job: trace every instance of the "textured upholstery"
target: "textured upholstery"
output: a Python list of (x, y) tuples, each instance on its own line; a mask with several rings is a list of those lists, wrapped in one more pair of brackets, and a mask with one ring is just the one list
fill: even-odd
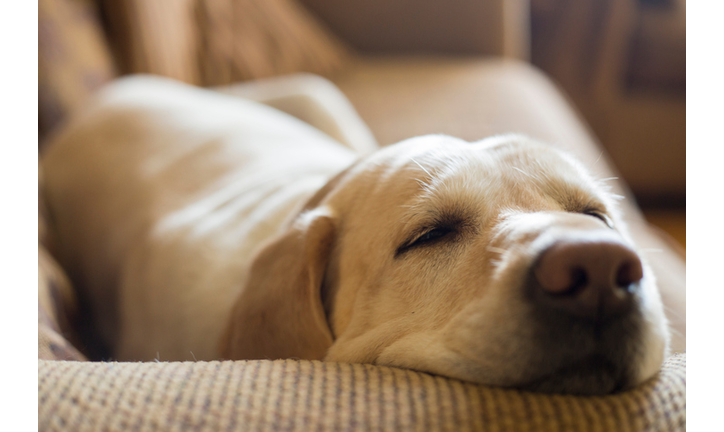
[(43, 192), (43, 184), (42, 171), (39, 166), (38, 197), (39, 210), (38, 219), (38, 354), (39, 359), (56, 360), (83, 360), (87, 359), (76, 348), (71, 341), (77, 342), (73, 328), (77, 320), (78, 307), (74, 289), (64, 271), (48, 251), (53, 245), (53, 236)]
[(95, 363), (39, 361), (39, 430), (58, 430), (87, 431), (103, 430), (222, 431), (244, 430), (331, 431), (353, 430), (438, 431), (577, 431), (673, 431), (686, 430), (685, 354), (668, 360), (658, 377), (631, 391), (604, 397), (582, 397), (537, 394), (480, 386), (412, 371), (378, 366), (287, 360), (265, 361), (157, 363)]
[(109, 48), (103, 36), (96, 8), (90, 0), (39, 0), (38, 5), (38, 75), (39, 105), (39, 134), (41, 139), (75, 110), (80, 107), (94, 90), (115, 76), (115, 70), (111, 57)]
[(104, 5), (109, 21), (111, 39), (118, 50), (120, 63), (124, 73), (152, 73), (199, 85), (221, 85), (246, 80), (302, 71), (326, 75), (334, 72), (343, 66), (347, 53), (339, 42), (292, 0), (204, 0), (199, 2), (186, 0), (104, 0)]
[(74, 292), (63, 270), (47, 252), (44, 247), (39, 246), (38, 256), (39, 260), (38, 287), (39, 306), (38, 313), (38, 358), (49, 360), (82, 360), (86, 359), (69, 340), (74, 340), (71, 323), (76, 307)]

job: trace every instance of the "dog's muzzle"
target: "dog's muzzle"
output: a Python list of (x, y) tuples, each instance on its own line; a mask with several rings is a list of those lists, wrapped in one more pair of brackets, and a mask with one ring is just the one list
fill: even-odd
[(582, 394), (602, 394), (623, 389), (631, 385), (636, 364), (642, 353), (640, 349), (644, 322), (641, 307), (641, 285), (644, 281), (642, 262), (636, 253), (615, 234), (594, 231), (561, 237), (553, 241), (539, 253), (531, 266), (525, 289), (527, 301), (532, 313), (531, 322), (535, 329), (535, 352), (541, 353), (536, 363), (542, 376), (522, 387), (530, 390)]

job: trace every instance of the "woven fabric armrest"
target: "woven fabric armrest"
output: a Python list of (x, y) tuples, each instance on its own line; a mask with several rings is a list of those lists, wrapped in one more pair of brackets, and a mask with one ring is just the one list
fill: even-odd
[(686, 414), (685, 353), (668, 359), (657, 377), (630, 391), (602, 397), (583, 397), (539, 394), (481, 386), (407, 370), (368, 365), (289, 360), (163, 363), (110, 363), (53, 361), (39, 360), (39, 429), (79, 431), (112, 430), (170, 431), (295, 430), (301, 431), (378, 430), (407, 430), (586, 431), (600, 430), (621, 431), (685, 431)]

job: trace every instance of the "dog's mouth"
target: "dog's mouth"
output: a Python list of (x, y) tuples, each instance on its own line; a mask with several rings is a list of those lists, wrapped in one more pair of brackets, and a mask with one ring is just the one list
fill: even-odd
[(635, 307), (633, 312), (624, 317), (601, 321), (588, 321), (557, 315), (535, 314), (540, 329), (537, 335), (539, 339), (533, 344), (540, 354), (531, 366), (539, 371), (539, 375), (515, 387), (536, 392), (588, 395), (600, 395), (618, 392), (629, 388), (634, 384), (636, 364), (642, 359), (640, 350), (641, 342), (642, 318)]
[(528, 325), (535, 329), (528, 346), (531, 358), (529, 379), (514, 387), (530, 391), (584, 395), (603, 395), (622, 391), (633, 386), (636, 379), (636, 364), (641, 361), (642, 334), (645, 324), (642, 314), (640, 289), (633, 290), (625, 306), (615, 313), (604, 314), (601, 307), (595, 308), (597, 313), (579, 315), (560, 305), (560, 297), (548, 301), (534, 277), (529, 274), (525, 303), (530, 321)]
[(547, 393), (559, 393), (579, 395), (601, 395), (619, 392), (631, 386), (631, 375), (626, 367), (602, 354), (593, 354), (562, 366), (547, 374), (516, 387), (522, 390)]

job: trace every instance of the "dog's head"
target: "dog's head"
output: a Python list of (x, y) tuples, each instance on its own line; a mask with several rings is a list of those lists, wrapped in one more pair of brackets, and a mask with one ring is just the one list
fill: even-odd
[(634, 249), (609, 193), (568, 155), (518, 136), (495, 137), (472, 144), (441, 135), (412, 139), (377, 152), (336, 177), (312, 199), (288, 231), (264, 247), (254, 260), (247, 283), (234, 309), (223, 347), (226, 358), (299, 358), (386, 365), (419, 370), (479, 383), (543, 391), (599, 395), (632, 386), (656, 374), (662, 363), (669, 337), (661, 303), (651, 272)]

